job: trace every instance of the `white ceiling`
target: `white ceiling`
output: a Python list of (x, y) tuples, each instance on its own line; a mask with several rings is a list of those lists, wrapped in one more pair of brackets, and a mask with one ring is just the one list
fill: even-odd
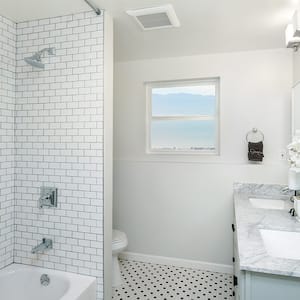
[[(148, 58), (169, 57), (211, 53), (274, 48), (284, 47), (284, 30), (298, 4), (298, 0), (93, 0), (99, 7), (108, 10), (115, 20), (115, 54), (116, 60), (122, 61)], [(83, 0), (0, 0), (0, 14), (18, 22), (22, 21), (62, 15), (88, 10), (89, 8)], [(125, 12), (128, 9), (144, 8), (160, 5), (168, 3), (173, 4), (182, 26), (177, 28), (143, 32)]]

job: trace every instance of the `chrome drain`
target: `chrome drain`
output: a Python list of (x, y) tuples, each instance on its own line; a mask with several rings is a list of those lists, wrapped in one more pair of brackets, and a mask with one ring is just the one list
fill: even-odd
[(40, 278), (40, 281), (41, 285), (46, 286), (48, 286), (50, 283), (50, 279), (48, 275), (46, 274), (42, 274)]

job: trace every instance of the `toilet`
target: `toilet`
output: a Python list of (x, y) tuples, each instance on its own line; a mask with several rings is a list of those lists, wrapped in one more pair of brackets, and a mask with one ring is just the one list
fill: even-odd
[(115, 287), (119, 286), (123, 283), (122, 281), (119, 263), (118, 258), (119, 253), (121, 252), (127, 247), (128, 243), (127, 237), (125, 233), (118, 230), (113, 230), (112, 239), (112, 286)]

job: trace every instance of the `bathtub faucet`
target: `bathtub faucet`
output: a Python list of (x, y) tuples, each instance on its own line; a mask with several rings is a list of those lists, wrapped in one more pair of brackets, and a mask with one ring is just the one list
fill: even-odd
[(49, 250), (53, 248), (53, 243), (51, 239), (49, 239), (43, 238), (42, 243), (33, 248), (31, 252), (33, 254), (35, 254), (39, 252), (45, 252), (43, 251)]

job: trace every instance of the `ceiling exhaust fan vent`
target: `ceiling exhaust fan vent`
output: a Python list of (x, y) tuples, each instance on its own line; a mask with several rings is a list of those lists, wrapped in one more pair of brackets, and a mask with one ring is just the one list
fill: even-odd
[(150, 8), (134, 10), (127, 10), (127, 14), (135, 18), (140, 27), (144, 30), (150, 30), (168, 28), (175, 27), (179, 27), (180, 23), (178, 19), (174, 9), (172, 5), (165, 5), (163, 6)]

